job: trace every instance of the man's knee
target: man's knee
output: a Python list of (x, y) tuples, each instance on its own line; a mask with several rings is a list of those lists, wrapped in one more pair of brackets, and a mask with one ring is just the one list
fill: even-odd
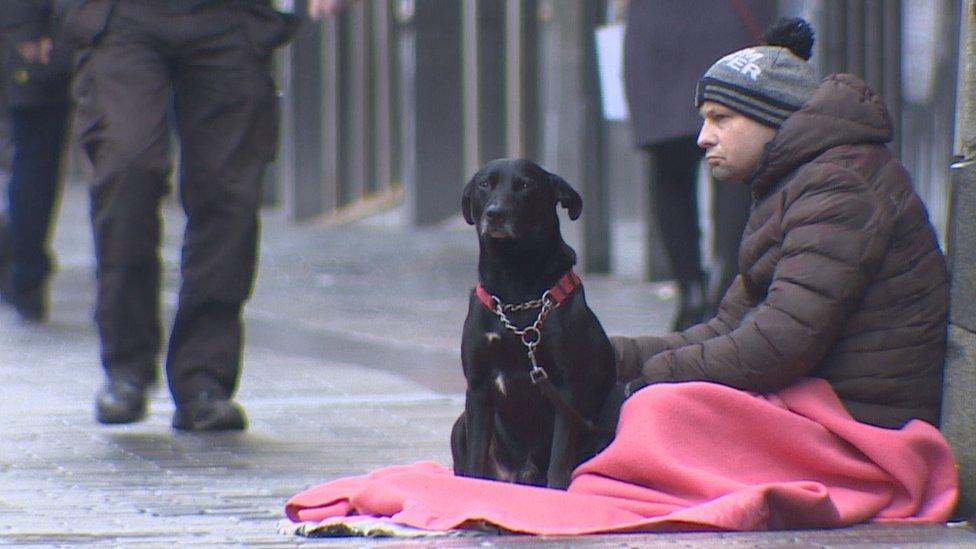
[(154, 144), (146, 145), (144, 140), (130, 139), (121, 134), (104, 136), (98, 149), (98, 153), (92, 160), (95, 177), (93, 192), (97, 194), (108, 190), (115, 196), (124, 197), (130, 193), (151, 196), (157, 199), (168, 192), (168, 179), (170, 171), (170, 164), (162, 144)]

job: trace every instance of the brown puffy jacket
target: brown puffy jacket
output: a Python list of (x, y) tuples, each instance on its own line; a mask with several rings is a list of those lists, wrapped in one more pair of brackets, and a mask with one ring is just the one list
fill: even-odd
[(668, 351), (653, 356), (642, 367), (648, 381), (707, 380), (754, 392), (777, 391), (803, 376), (822, 377), (830, 382), (853, 417), (880, 426), (898, 426), (915, 417), (938, 425), (948, 313), (948, 286), (945, 262), (923, 203), (913, 190), (909, 175), (884, 145), (892, 136), (890, 120), (880, 97), (853, 75), (834, 75), (825, 80), (807, 104), (788, 118), (767, 147), (762, 162), (750, 184), (755, 200), (739, 251), (740, 275), (725, 296), (715, 319), (664, 338)]

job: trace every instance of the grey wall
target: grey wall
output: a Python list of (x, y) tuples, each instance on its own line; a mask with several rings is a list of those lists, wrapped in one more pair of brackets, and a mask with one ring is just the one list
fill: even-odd
[(956, 104), (956, 128), (954, 144), (955, 162), (950, 169), (951, 197), (947, 244), (951, 278), (951, 309), (949, 339), (949, 355), (947, 359), (942, 429), (952, 445), (959, 468), (962, 491), (959, 515), (976, 519), (976, 0), (965, 0), (960, 20), (959, 77), (959, 95)]

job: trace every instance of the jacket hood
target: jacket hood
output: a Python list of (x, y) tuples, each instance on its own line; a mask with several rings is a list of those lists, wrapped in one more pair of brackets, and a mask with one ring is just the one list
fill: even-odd
[(826, 78), (803, 107), (787, 118), (771, 141), (767, 144), (763, 159), (750, 185), (754, 197), (759, 198), (769, 193), (779, 180), (795, 168), (815, 158), (825, 151), (837, 146), (862, 143), (885, 143), (892, 140), (893, 130), (890, 117), (880, 95), (871, 90), (863, 80), (851, 74), (835, 74)]

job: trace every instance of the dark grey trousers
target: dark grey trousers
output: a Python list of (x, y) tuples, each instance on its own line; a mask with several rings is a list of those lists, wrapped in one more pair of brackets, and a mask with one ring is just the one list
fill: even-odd
[[(697, 282), (702, 279), (704, 272), (699, 245), (700, 235), (696, 185), (710, 182), (698, 182), (699, 163), (705, 151), (696, 145), (696, 135), (670, 140), (646, 147), (645, 151), (654, 158), (654, 171), (650, 178), (651, 196), (665, 248), (676, 280), (683, 287)], [(748, 186), (740, 183), (716, 183), (711, 187), (714, 194), (712, 212), (714, 239), (714, 267), (712, 287), (708, 289), (708, 304), (707, 317), (714, 313), (724, 294), (738, 273), (738, 248), (747, 222), (752, 200)]]
[(74, 90), (80, 140), (92, 164), (91, 212), (97, 259), (97, 300), (95, 316), (101, 342), (101, 356), (106, 375), (146, 385), (157, 377), (161, 332), (160, 307), (160, 201), (170, 190), (169, 125), (175, 123), (180, 152), (179, 195), (186, 217), (181, 264), (182, 285), (165, 363), (169, 386), (177, 405), (204, 392), (227, 399), (234, 394), (240, 373), (242, 338), (241, 308), (251, 292), (256, 267), (261, 183), (265, 166), (273, 157), (277, 141), (278, 105), (269, 63), (270, 48), (255, 40), (254, 32), (274, 31), (260, 26), (277, 24), (271, 19), (264, 20), (230, 2), (218, 2), (188, 14), (173, 14), (156, 0), (119, 0), (98, 39), (79, 53)]

